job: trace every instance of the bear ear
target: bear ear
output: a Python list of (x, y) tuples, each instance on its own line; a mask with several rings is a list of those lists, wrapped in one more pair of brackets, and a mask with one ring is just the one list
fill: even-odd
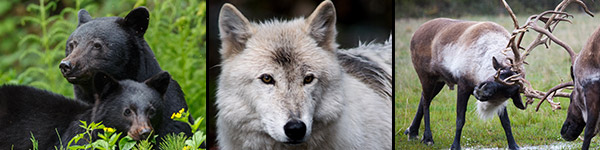
[(103, 96), (105, 96), (108, 94), (115, 92), (120, 89), (120, 85), (117, 80), (116, 80), (107, 74), (103, 72), (97, 72), (94, 76), (92, 84), (93, 85), (93, 89), (94, 95), (97, 101), (98, 98), (103, 99)]
[(78, 27), (85, 23), (90, 21), (91, 19), (92, 21), (92, 18), (88, 12), (84, 9), (81, 9), (78, 13), (78, 17), (79, 23), (77, 27)]
[(243, 15), (236, 7), (231, 4), (227, 3), (222, 6), (219, 16), (218, 24), (219, 28), (221, 41), (223, 42), (222, 46), (223, 46), (220, 52), (223, 58), (226, 59), (240, 52), (245, 48), (245, 44), (251, 36), (252, 30), (250, 22)]
[(125, 26), (131, 28), (135, 31), (135, 35), (142, 36), (143, 36), (146, 31), (148, 27), (149, 21), (149, 13), (148, 9), (142, 6), (143, 7), (138, 7), (132, 10), (125, 18)]
[(161, 96), (164, 95), (169, 85), (171, 78), (170, 74), (168, 72), (164, 71), (161, 72), (153, 76), (145, 81), (144, 82), (147, 86), (158, 91)]
[(307, 25), (307, 30), (310, 36), (317, 41), (318, 46), (322, 47), (327, 50), (334, 50), (336, 46), (335, 41), (335, 37), (337, 33), (335, 26), (336, 22), (336, 15), (335, 8), (332, 2), (327, 0), (322, 2), (313, 12), (306, 21)]

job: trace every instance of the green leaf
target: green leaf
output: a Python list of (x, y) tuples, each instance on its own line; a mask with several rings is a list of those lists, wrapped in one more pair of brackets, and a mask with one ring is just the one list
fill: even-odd
[(123, 133), (119, 133), (117, 134), (113, 134), (108, 141), (110, 145), (114, 145), (116, 144), (118, 139), (121, 135)]
[(31, 136), (31, 138), (30, 139), (33, 145), (33, 150), (37, 150), (38, 148), (38, 142), (35, 138), (32, 132), (30, 132)]
[(81, 134), (78, 134), (74, 137), (68, 142), (67, 146), (70, 147), (70, 146), (74, 141), (74, 143), (78, 143), (79, 140), (84, 137), (84, 133), (79, 133)]
[(123, 150), (129, 150), (135, 146), (136, 142), (137, 141), (134, 141), (131, 137), (127, 136), (123, 138), (119, 141), (119, 147)]
[(100, 140), (102, 139), (98, 140), (97, 140), (92, 143), (93, 146), (99, 149), (107, 150), (111, 150), (113, 148), (110, 148), (109, 144), (104, 140)]
[(86, 147), (87, 146), (76, 145), (72, 145), (74, 146), (69, 146), (68, 149), (73, 150), (85, 149)]
[(193, 125), (191, 126), (192, 130), (192, 132), (196, 132), (197, 130), (204, 118), (202, 117), (198, 117), (195, 121)]

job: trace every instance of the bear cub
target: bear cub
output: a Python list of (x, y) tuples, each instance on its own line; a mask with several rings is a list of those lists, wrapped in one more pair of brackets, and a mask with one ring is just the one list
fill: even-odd
[[(150, 18), (148, 9), (144, 7), (138, 7), (129, 12), (124, 18), (120, 17), (106, 17), (92, 18), (86, 10), (81, 9), (78, 14), (78, 26), (69, 37), (66, 44), (65, 57), (61, 62), (59, 66), (64, 78), (74, 86), (75, 99), (92, 104), (94, 103), (93, 90), (91, 84), (93, 75), (97, 72), (103, 72), (118, 80), (131, 80), (141, 82), (162, 71), (158, 63), (152, 50), (144, 39), (144, 35), (148, 27)], [(191, 136), (191, 128), (185, 123), (171, 120), (170, 117), (173, 113), (178, 111), (183, 108), (187, 110), (187, 104), (184, 98), (184, 94), (176, 80), (170, 79), (166, 93), (164, 95), (165, 101), (162, 113), (158, 115), (162, 117), (163, 122), (158, 123), (155, 127), (159, 136), (158, 140), (161, 140), (163, 136), (173, 133), (177, 134), (183, 131), (186, 135)]]
[[(163, 101), (163, 97), (170, 81), (170, 75), (166, 72), (162, 72), (141, 83), (130, 80), (118, 81), (103, 73), (96, 73), (93, 77), (93, 92), (96, 101), (92, 104), (67, 98), (61, 95), (28, 86), (6, 85), (0, 87), (0, 149), (32, 149), (32, 143), (30, 139), (32, 135), (38, 140), (39, 149), (52, 149), (61, 145), (65, 146), (75, 135), (86, 131), (78, 125), (81, 125), (80, 120), (88, 122), (101, 122), (107, 127), (115, 128), (117, 132), (122, 132), (136, 140), (142, 140), (154, 133), (153, 125), (160, 121), (160, 112)], [(81, 140), (74, 145), (84, 144), (85, 140)], [(93, 131), (95, 136), (102, 131)]]

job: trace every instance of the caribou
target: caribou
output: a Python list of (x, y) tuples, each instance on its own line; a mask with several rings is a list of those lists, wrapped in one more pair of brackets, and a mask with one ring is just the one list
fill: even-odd
[(600, 55), (600, 28), (598, 28), (591, 36), (572, 64), (571, 76), (574, 81), (571, 82), (560, 84), (548, 91), (545, 97), (546, 97), (558, 90), (572, 86), (573, 90), (570, 97), (570, 104), (567, 111), (567, 117), (562, 126), (560, 133), (562, 138), (568, 141), (572, 141), (578, 138), (584, 129), (585, 128), (583, 139), (582, 149), (586, 150), (589, 148), (591, 140), (598, 132), (600, 128), (598, 128), (600, 114)]
[(411, 139), (416, 139), (422, 118), (424, 117), (425, 127), (422, 143), (429, 145), (434, 143), (430, 127), (430, 120), (429, 107), (432, 100), (446, 84), (452, 89), (457, 85), (457, 113), (455, 138), (451, 148), (460, 149), (460, 140), (462, 129), (465, 123), (465, 114), (469, 98), (472, 94), (479, 100), (477, 110), (482, 118), (490, 118), (494, 113), (498, 113), (509, 144), (509, 148), (514, 149), (519, 148), (512, 135), (509, 118), (506, 109), (506, 99), (511, 98), (516, 106), (521, 109), (525, 109), (519, 90), (519, 85), (505, 85), (496, 81), (494, 77), (500, 71), (500, 80), (517, 74), (508, 64), (513, 55), (505, 55), (504, 50), (510, 39), (510, 33), (500, 25), (490, 22), (463, 21), (444, 18), (438, 18), (425, 23), (418, 28), (412, 37), (410, 47), (412, 61), (421, 83), (422, 93), (417, 113), (411, 125), (405, 132)]
[[(524, 60), (534, 48), (540, 45), (547, 45), (552, 41), (564, 48), (574, 61), (575, 54), (570, 47), (551, 33), (559, 22), (571, 22), (567, 19), (570, 15), (562, 11), (571, 3), (579, 4), (588, 14), (593, 16), (581, 0), (564, 0), (552, 11), (546, 11), (536, 15), (530, 16), (524, 25), (519, 26), (516, 17), (505, 0), (501, 1), (513, 20), (515, 29), (511, 34), (500, 25), (490, 22), (482, 22), (466, 21), (443, 18), (434, 19), (425, 23), (418, 28), (411, 39), (410, 48), (412, 61), (422, 86), (422, 92), (417, 112), (412, 123), (404, 133), (412, 140), (417, 139), (421, 121), (424, 117), (425, 129), (421, 142), (430, 146), (434, 143), (430, 127), (430, 120), (429, 107), (433, 99), (446, 84), (452, 91), (457, 84), (457, 112), (455, 137), (451, 149), (460, 149), (461, 132), (465, 123), (465, 114), (470, 94), (477, 99), (477, 111), (481, 119), (489, 119), (497, 113), (506, 135), (509, 149), (518, 149), (519, 147), (512, 134), (510, 122), (506, 107), (508, 99), (512, 99), (514, 105), (520, 109), (526, 109), (527, 105), (533, 103), (533, 98), (542, 99), (539, 104), (548, 97), (553, 109), (560, 109), (560, 104), (552, 101), (552, 97), (570, 97), (569, 93), (555, 92), (543, 92), (533, 89), (530, 83), (525, 78), (525, 71), (523, 65), (528, 63)], [(524, 34), (530, 29), (540, 33), (526, 48), (520, 47)], [(526, 105), (522, 103), (521, 92), (527, 99)], [(543, 27), (536, 25), (540, 21), (546, 23)], [(596, 77), (600, 82), (600, 76)], [(600, 90), (600, 83), (597, 88)]]

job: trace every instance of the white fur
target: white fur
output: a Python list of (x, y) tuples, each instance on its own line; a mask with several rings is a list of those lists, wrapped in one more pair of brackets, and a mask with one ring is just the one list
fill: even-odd
[[(442, 60), (442, 65), (446, 70), (450, 71), (454, 78), (459, 78), (464, 79), (468, 76), (473, 76), (473, 82), (477, 85), (487, 80), (497, 72), (493, 67), (492, 62), (492, 57), (494, 57), (502, 63), (507, 64), (509, 59), (515, 56), (511, 53), (502, 53), (508, 42), (505, 33), (489, 32), (482, 35), (471, 45), (466, 45), (462, 43), (449, 44), (444, 46), (441, 54), (437, 56), (438, 60)], [(500, 114), (506, 106), (506, 100), (491, 100), (493, 101), (483, 102), (477, 101), (477, 111), (481, 119), (488, 119), (494, 116), (494, 114)], [(473, 25), (466, 30), (465, 33), (467, 33), (478, 25)], [(465, 37), (461, 36), (458, 40), (463, 42)], [(448, 83), (449, 87), (454, 83)]]
[(487, 120), (493, 117), (494, 115), (495, 114), (499, 114), (498, 115), (503, 113), (503, 111), (507, 104), (507, 101), (504, 101), (495, 103), (490, 101), (491, 102), (484, 102), (478, 101), (476, 102), (477, 106), (477, 111), (479, 115), (480, 118), (484, 120)]
[(508, 63), (507, 57), (513, 57), (512, 53), (502, 53), (503, 50), (508, 42), (505, 35), (498, 33), (490, 32), (483, 35), (473, 44), (469, 46), (460, 44), (452, 44), (444, 46), (441, 55), (438, 55), (438, 60), (442, 60), (442, 64), (445, 69), (449, 70), (454, 77), (457, 78), (470, 75), (475, 75), (474, 79), (476, 83), (481, 83), (496, 73), (496, 72), (492, 65), (492, 57), (494, 57), (502, 63)]
[[(234, 34), (221, 36), (224, 44), (221, 53), (231, 54), (222, 60), (222, 70), (218, 82), (217, 99), (216, 104), (219, 111), (217, 115), (217, 136), (218, 144), (222, 150), (255, 149), (267, 150), (278, 149), (392, 149), (393, 136), (392, 125), (392, 104), (391, 97), (385, 97), (378, 94), (366, 84), (346, 73), (336, 58), (336, 49), (331, 50), (318, 46), (316, 41), (307, 33), (308, 29), (304, 19), (297, 19), (290, 21), (279, 21), (275, 20), (257, 24), (241, 25), (251, 31), (225, 31), (225, 33), (249, 33), (244, 41), (225, 41), (229, 39), (243, 39)], [(304, 142), (296, 145), (286, 144), (287, 139), (283, 127), (291, 119), (299, 119), (306, 124), (307, 129)], [(273, 53), (282, 47), (293, 50), (293, 59), (297, 63), (294, 69), (287, 68), (273, 61)], [(271, 74), (275, 84), (265, 84), (259, 79), (262, 74)], [(303, 79), (309, 73), (316, 77), (310, 84), (302, 84)], [(235, 50), (227, 43), (244, 43), (244, 50)], [(386, 69), (391, 77), (391, 64)], [(335, 43), (329, 43), (325, 46), (337, 47)], [(319, 36), (328, 37), (334, 37), (325, 33)], [(391, 46), (388, 55), (391, 61)]]

